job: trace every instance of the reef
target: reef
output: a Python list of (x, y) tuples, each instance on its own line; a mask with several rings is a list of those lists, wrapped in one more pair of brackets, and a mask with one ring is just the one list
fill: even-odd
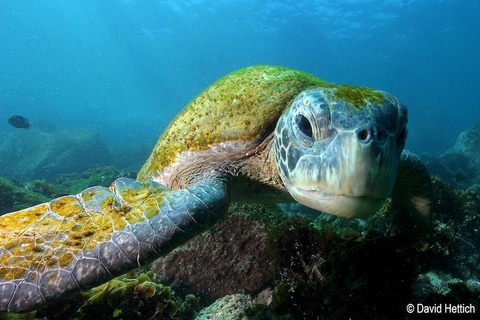
[(61, 301), (28, 314), (33, 319), (119, 319), (191, 319), (199, 308), (199, 299), (193, 295), (189, 294), (182, 298), (178, 297), (172, 289), (159, 283), (155, 274), (151, 272), (143, 272), (139, 271), (135, 273), (130, 273), (112, 280), (102, 285), (78, 294), (67, 300)]
[(14, 211), (18, 210), (38, 204), (49, 200), (48, 194), (46, 195), (37, 192), (27, 187), (21, 187), (17, 185), (13, 182), (7, 179), (0, 177), (0, 215), (5, 213)]
[[(299, 205), (278, 206), (255, 205), (232, 206), (227, 217), (209, 230), (152, 264), (150, 271), (144, 270), (118, 278), (86, 292), (23, 316), (32, 319), (87, 319), (96, 316), (106, 319), (231, 319), (308, 319), (320, 316), (327, 319), (416, 318), (406, 313), (405, 306), (409, 303), (431, 305), (435, 303), (472, 303), (478, 306), (480, 290), (480, 250), (480, 184), (466, 189), (456, 189), (438, 177), (433, 177), (433, 208), (435, 219), (430, 234), (406, 241), (402, 234), (392, 233), (392, 210), (390, 202), (375, 215), (365, 220), (348, 220), (324, 214), (312, 214), (311, 210)], [(101, 181), (102, 173), (110, 173), (114, 176), (122, 172), (110, 168), (98, 168), (88, 173)], [(40, 181), (31, 184), (46, 193), (61, 189)], [(70, 183), (80, 188), (82, 183), (91, 183), (78, 175), (79, 185), (69, 178)], [(16, 188), (13, 184), (3, 179), (1, 184)]]
[(120, 177), (128, 177), (132, 178), (136, 175), (130, 171), (120, 170), (110, 166), (102, 166), (96, 165), (83, 172), (77, 173), (60, 174), (52, 183), (44, 179), (21, 181), (16, 180), (14, 181), (0, 177), (0, 215), (6, 213), (30, 207), (50, 200), (57, 197), (69, 194), (76, 194), (89, 187), (94, 186), (103, 186), (107, 187), (116, 179)]
[(457, 152), (461, 153), (467, 156), (475, 165), (480, 166), (480, 123), (477, 123), (474, 127), (466, 130), (462, 132), (459, 136), (456, 141), (453, 149)]
[[(409, 303), (422, 303), (429, 306), (440, 302), (473, 304), (478, 306), (480, 299), (478, 287), (480, 271), (479, 262), (480, 198), (479, 185), (466, 190), (455, 190), (439, 178), (433, 178), (434, 191), (433, 208), (436, 215), (432, 232), (428, 235), (409, 242), (400, 234), (392, 234), (387, 231), (392, 229), (388, 206), (367, 220), (346, 220), (330, 216), (321, 216), (315, 219), (303, 218), (298, 214), (271, 231), (268, 238), (268, 247), (275, 258), (274, 262), (276, 279), (268, 307), (269, 311), (296, 319), (308, 319), (321, 316), (327, 319), (344, 319), (348, 318), (365, 319), (395, 319), (408, 317), (404, 307)], [(424, 285), (427, 281), (436, 285)]]
[(201, 310), (200, 314), (194, 319), (199, 320), (211, 320), (215, 319), (230, 320), (245, 320), (250, 319), (250, 310), (255, 306), (254, 302), (250, 296), (245, 294), (232, 294), (221, 298), (216, 301), (209, 306)]
[(85, 171), (78, 173), (67, 173), (61, 174), (56, 178), (56, 183), (63, 194), (76, 194), (89, 187), (94, 186), (101, 186), (108, 187), (116, 179), (121, 177), (130, 178), (135, 178), (136, 174), (133, 172), (126, 170), (121, 170), (114, 168), (116, 167), (108, 166), (94, 165)]
[(473, 127), (464, 131), (459, 135), (453, 147), (448, 150), (444, 153), (438, 156), (428, 155), (422, 155), (431, 174), (437, 175), (446, 181), (450, 183), (453, 187), (465, 189), (475, 184), (480, 184), (480, 122)]

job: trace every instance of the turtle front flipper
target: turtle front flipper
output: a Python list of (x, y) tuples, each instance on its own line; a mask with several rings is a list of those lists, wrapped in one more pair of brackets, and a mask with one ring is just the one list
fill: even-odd
[(220, 179), (206, 181), (186, 189), (172, 190), (154, 182), (142, 183), (129, 179), (122, 178), (115, 181), (110, 188), (98, 187), (89, 188), (75, 196), (66, 196), (23, 210), (0, 216), (0, 312), (18, 312), (29, 311), (83, 289), (92, 287), (124, 273), (162, 255), (191, 238), (215, 222), (228, 208), (228, 196), (226, 184)]
[(421, 159), (417, 156), (407, 151), (403, 151), (400, 159), (397, 177), (394, 187), (392, 196), (393, 220), (390, 229), (390, 233), (399, 234), (414, 239), (425, 235), (431, 231), (433, 220), (433, 214), (431, 210), (431, 204), (433, 196), (433, 188), (431, 179), (426, 167)]

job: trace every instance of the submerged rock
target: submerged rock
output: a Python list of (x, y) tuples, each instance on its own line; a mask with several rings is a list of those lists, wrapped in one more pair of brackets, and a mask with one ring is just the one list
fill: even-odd
[(212, 320), (216, 319), (231, 320), (246, 320), (251, 319), (247, 311), (253, 307), (253, 301), (249, 295), (241, 294), (235, 294), (231, 295), (228, 295), (215, 301), (213, 304), (206, 308), (202, 309), (199, 315), (194, 320)]
[(158, 259), (153, 265), (151, 270), (165, 277), (165, 281), (173, 286), (177, 292), (191, 292), (202, 297), (206, 302), (211, 302), (226, 295), (242, 292), (247, 293), (257, 293), (262, 290), (267, 282), (271, 280), (271, 272), (270, 267), (273, 257), (267, 250), (267, 233), (271, 224), (256, 220), (261, 215), (272, 217), (276, 214), (283, 215), (275, 206), (246, 205), (244, 206), (233, 206), (230, 210), (231, 215), (212, 229), (196, 237), (183, 246), (175, 250), (163, 258)]
[(473, 127), (473, 128), (463, 131), (459, 136), (454, 146), (454, 150), (465, 155), (471, 159), (475, 164), (480, 165), (480, 122)]
[(445, 304), (462, 305), (471, 305), (476, 306), (478, 303), (478, 295), (480, 294), (479, 281), (474, 279), (462, 280), (458, 278), (454, 278), (451, 274), (433, 271), (430, 271), (424, 274), (420, 274), (413, 287), (413, 301), (420, 301), (425, 305)]
[(35, 128), (28, 130), (12, 132), (3, 142), (0, 146), (0, 175), (12, 179), (26, 180), (27, 179), (46, 179), (51, 181), (61, 173), (68, 172), (78, 172), (83, 171), (95, 164), (101, 164), (108, 163), (110, 159), (109, 152), (105, 145), (98, 135), (92, 132), (78, 129), (72, 130), (51, 130), (49, 131)]
[(423, 157), (429, 170), (430, 174), (437, 175), (457, 188), (467, 188), (476, 183), (480, 183), (480, 124), (476, 124), (473, 128), (463, 131), (458, 137), (454, 146), (449, 150), (443, 154), (437, 157), (433, 156), (425, 156)]
[(449, 183), (456, 188), (465, 188), (474, 183), (479, 174), (479, 170), (477, 167), (473, 166), (469, 158), (464, 154), (457, 152), (448, 152), (437, 157), (433, 156), (424, 156), (423, 159), (426, 163), (430, 174), (438, 176)]

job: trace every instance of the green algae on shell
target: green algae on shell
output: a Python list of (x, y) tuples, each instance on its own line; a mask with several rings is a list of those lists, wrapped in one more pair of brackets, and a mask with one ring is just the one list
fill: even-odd
[(273, 66), (264, 65), (244, 68), (229, 74), (214, 83), (189, 103), (175, 118), (160, 137), (151, 155), (137, 176), (139, 180), (149, 180), (151, 176), (174, 163), (178, 155), (185, 151), (199, 151), (208, 149), (222, 142), (236, 141), (243, 142), (252, 141), (259, 143), (272, 132), (277, 120), (284, 110), (298, 93), (308, 88), (325, 84), (326, 82), (308, 73), (288, 68)]
[(380, 91), (366, 87), (362, 87), (350, 85), (340, 85), (331, 83), (333, 84), (325, 84), (321, 86), (324, 88), (330, 88), (334, 89), (331, 95), (337, 100), (343, 100), (348, 103), (355, 108), (359, 109), (363, 106), (373, 104), (380, 106), (383, 104), (384, 94)]

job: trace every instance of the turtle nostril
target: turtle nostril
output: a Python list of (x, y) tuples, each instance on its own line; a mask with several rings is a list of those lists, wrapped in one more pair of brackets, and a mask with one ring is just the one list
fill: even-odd
[(369, 125), (364, 127), (357, 130), (356, 135), (359, 143), (366, 145), (373, 141), (376, 145), (381, 146), (387, 142), (389, 138), (388, 132), (383, 128), (379, 126), (375, 125)]
[(360, 142), (364, 143), (368, 143), (370, 141), (371, 137), (371, 133), (369, 129), (363, 129), (357, 133), (357, 138), (358, 138)]

